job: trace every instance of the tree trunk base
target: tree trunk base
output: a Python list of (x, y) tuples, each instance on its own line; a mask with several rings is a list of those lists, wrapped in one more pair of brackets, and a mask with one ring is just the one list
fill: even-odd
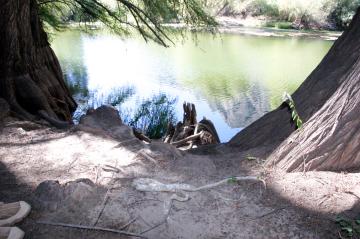
[(33, 120), (39, 117), (43, 118), (51, 123), (64, 121), (71, 122), (73, 113), (77, 106), (65, 84), (60, 65), (48, 42), (47, 36), (42, 27), (38, 14), (37, 2), (35, 0), (13, 1), (0, 0), (1, 7), (0, 12), (1, 17), (0, 24), (0, 97), (5, 99), (8, 103), (13, 114), (22, 119)]

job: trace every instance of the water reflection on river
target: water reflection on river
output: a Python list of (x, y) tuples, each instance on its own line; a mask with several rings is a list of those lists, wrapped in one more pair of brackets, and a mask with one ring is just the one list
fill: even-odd
[(223, 142), (227, 141), (239, 131), (260, 117), (265, 113), (277, 107), (281, 102), (281, 97), (284, 91), (292, 93), (316, 66), (334, 42), (313, 39), (257, 37), (226, 34), (215, 38), (210, 34), (203, 33), (198, 35), (196, 43), (190, 38), (169, 48), (164, 48), (153, 43), (146, 44), (139, 38), (124, 39), (102, 32), (91, 36), (75, 31), (67, 31), (58, 34), (54, 39), (52, 45), (59, 59), (63, 69), (65, 77), (71, 87), (78, 102), (84, 107), (85, 102), (91, 106), (95, 107), (108, 101), (110, 95), (122, 89), (130, 88), (135, 90), (120, 107), (123, 112), (131, 113), (144, 99), (148, 99), (157, 94), (165, 93), (169, 96), (177, 99), (175, 107), (178, 119), (182, 119), (182, 104), (185, 100), (196, 104), (199, 118), (205, 116), (213, 121)]

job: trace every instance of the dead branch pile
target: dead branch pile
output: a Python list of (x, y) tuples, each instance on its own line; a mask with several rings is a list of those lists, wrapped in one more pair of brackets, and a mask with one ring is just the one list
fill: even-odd
[(170, 123), (169, 123), (167, 131), (164, 140), (165, 143), (171, 144), (177, 147), (186, 147), (187, 145), (190, 150), (194, 146), (214, 144), (220, 143), (218, 135), (213, 123), (209, 120), (204, 117), (200, 122), (197, 122), (197, 118), (196, 109), (194, 104), (184, 102), (183, 107), (184, 111), (183, 118), (183, 122), (178, 122), (176, 126)]

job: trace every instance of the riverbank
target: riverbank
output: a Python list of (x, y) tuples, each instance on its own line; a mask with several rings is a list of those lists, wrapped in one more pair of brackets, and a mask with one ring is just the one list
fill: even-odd
[[(217, 17), (216, 20), (219, 24), (216, 29), (208, 29), (185, 26), (187, 25), (180, 23), (163, 24), (163, 26), (167, 27), (173, 30), (180, 29), (187, 29), (193, 32), (200, 32), (204, 31), (216, 33), (233, 34), (254, 36), (271, 37), (296, 37), (327, 40), (330, 41), (334, 41), (342, 35), (342, 31), (316, 30), (301, 30), (288, 28), (286, 29), (278, 28), (276, 23), (274, 23), (274, 26), (270, 25), (268, 21), (261, 18), (253, 18), (249, 17), (244, 19), (243, 18), (229, 17)], [(104, 28), (100, 23), (69, 23), (68, 27), (72, 29), (79, 29), (85, 26), (89, 31), (94, 31)]]
[(216, 19), (219, 24), (218, 30), (222, 33), (227, 33), (236, 34), (257, 36), (270, 37), (300, 37), (307, 38), (320, 39), (334, 41), (343, 33), (340, 31), (314, 30), (305, 30), (287, 29), (283, 29), (276, 27), (276, 23), (273, 28), (268, 25), (269, 21), (262, 18), (253, 18), (249, 17), (244, 19), (243, 18), (229, 17), (217, 17)]
[[(271, 168), (264, 168), (263, 163), (267, 149), (260, 147), (243, 152), (239, 152), (224, 145), (214, 147), (211, 154), (199, 149), (196, 155), (159, 142), (148, 144), (136, 139), (126, 125), (113, 124), (119, 120), (104, 116), (103, 120), (89, 118), (85, 124), (66, 130), (59, 130), (29, 122), (19, 121), (12, 118), (7, 118), (1, 130), (0, 145), (0, 168), (2, 175), (0, 200), (7, 202), (17, 200), (26, 200), (32, 204), (33, 210), (29, 218), (19, 225), (27, 234), (27, 238), (68, 238), (102, 238), (106, 239), (119, 238), (119, 234), (106, 232), (82, 230), (38, 224), (37, 222), (79, 224), (85, 226), (96, 226), (120, 230), (141, 235), (147, 238), (322, 238), (338, 238), (340, 229), (335, 225), (334, 218), (339, 214), (356, 212), (360, 190), (357, 183), (360, 178), (359, 174), (350, 174), (323, 172), (283, 173)], [(266, 182), (266, 187), (260, 182), (236, 182), (231, 181), (214, 189), (188, 193), (178, 192), (177, 197), (189, 196), (187, 200), (181, 201), (169, 199), (175, 196), (168, 192), (142, 192), (134, 187), (134, 181), (143, 178), (149, 178), (164, 183), (181, 183), (197, 187), (210, 184), (234, 176), (251, 176), (258, 177)], [(121, 238), (131, 238), (121, 234)], [(170, 202), (170, 209), (166, 206)]]

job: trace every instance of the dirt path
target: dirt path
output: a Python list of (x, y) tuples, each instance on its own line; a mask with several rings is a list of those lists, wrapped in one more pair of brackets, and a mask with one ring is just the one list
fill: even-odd
[[(360, 192), (360, 174), (310, 173), (282, 174), (271, 169), (264, 169), (262, 165), (265, 149), (259, 148), (246, 152), (236, 152), (222, 145), (214, 148), (212, 155), (192, 154), (181, 152), (171, 146), (160, 143), (145, 144), (127, 133), (126, 126), (114, 127), (111, 132), (123, 132), (111, 137), (104, 132), (75, 129), (60, 131), (26, 122), (11, 121), (6, 123), (0, 138), (0, 201), (28, 200), (34, 208), (29, 218), (19, 225), (27, 234), (27, 238), (132, 238), (108, 232), (98, 232), (41, 225), (37, 221), (57, 222), (88, 225), (117, 229), (130, 222), (124, 230), (138, 234), (147, 230), (143, 235), (147, 238), (281, 238), (338, 238), (338, 228), (332, 220), (335, 215), (346, 211), (351, 214), (358, 208)], [(267, 186), (266, 190), (261, 183), (248, 182), (229, 183), (211, 190), (189, 193), (190, 198), (187, 202), (172, 201), (172, 206), (165, 223), (161, 223), (167, 211), (166, 205), (173, 193), (161, 192), (139, 192), (132, 185), (135, 178), (152, 178), (164, 183), (183, 183), (199, 186), (218, 181), (233, 176), (245, 176), (249, 175), (260, 176), (266, 180)], [(49, 182), (39, 184), (47, 180), (56, 180)]]

